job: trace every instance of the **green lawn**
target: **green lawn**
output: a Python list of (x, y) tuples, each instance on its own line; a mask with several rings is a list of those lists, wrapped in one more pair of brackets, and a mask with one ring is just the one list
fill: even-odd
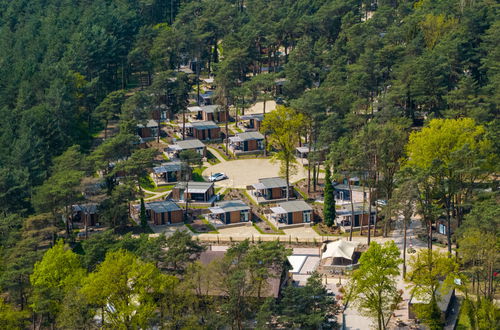
[(246, 190), (243, 190), (243, 193), (247, 198), (252, 205), (257, 206), (259, 205), (255, 202), (255, 201), (249, 194)]
[(207, 151), (207, 161), (212, 165), (214, 165), (220, 163), (220, 160), (208, 150)]
[[(221, 148), (223, 149), (223, 152), (219, 152), (219, 153), (223, 159), (227, 160), (226, 161), (230, 160), (226, 153), (227, 153), (226, 145), (225, 144), (221, 144)], [(229, 152), (229, 156), (230, 154), (233, 158), (234, 156), (231, 152), (230, 150)]]
[(262, 234), (276, 235), (283, 235), (285, 234), (284, 231), (280, 230), (270, 222), (266, 219), (262, 219), (261, 217), (261, 220), (267, 224), (273, 231), (273, 233), (267, 233), (262, 230), (259, 226), (254, 223), (253, 222), (253, 226)]
[(194, 233), (199, 234), (205, 233), (212, 234), (217, 234), (219, 233), (213, 225), (209, 223), (205, 218), (203, 221), (203, 222), (210, 230), (207, 232), (200, 232), (194, 229), (192, 225), (190, 224), (185, 224), (186, 227)]
[(205, 167), (198, 167), (194, 169), (193, 170), (192, 175), (193, 181), (201, 182), (205, 182), (205, 180), (202, 175), (202, 172), (207, 168)]
[(173, 185), (167, 185), (159, 187), (157, 187), (151, 191), (158, 192), (164, 192), (172, 190), (175, 185), (176, 184), (171, 184)]
[(139, 183), (141, 188), (150, 191), (155, 189), (156, 187), (155, 183), (149, 175), (147, 175), (139, 179)]

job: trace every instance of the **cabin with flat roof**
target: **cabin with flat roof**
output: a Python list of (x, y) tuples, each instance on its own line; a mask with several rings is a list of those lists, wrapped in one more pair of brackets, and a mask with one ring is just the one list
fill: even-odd
[(278, 206), (270, 208), (270, 220), (274, 221), (278, 226), (297, 224), (306, 223), (310, 223), (313, 219), (313, 210), (311, 206), (304, 201), (299, 200), (295, 201), (280, 202)]
[(177, 182), (180, 178), (181, 180), (183, 166), (182, 162), (178, 161), (171, 162), (167, 162), (153, 168), (153, 178), (156, 184), (159, 185)]
[[(370, 197), (369, 188), (358, 185), (351, 184), (350, 189), (348, 184), (343, 184), (333, 183), (334, 187), (334, 195), (336, 200), (341, 204), (346, 203), (350, 203), (351, 199), (351, 195), (352, 195), (352, 199), (354, 203), (362, 203), (364, 199), (368, 203)], [(352, 190), (352, 194), (351, 193)]]
[(211, 121), (200, 121), (198, 122), (190, 122), (185, 124), (186, 131), (186, 135), (200, 140), (216, 140), (220, 139), (220, 128), (215, 122)]
[(231, 224), (243, 222), (247, 222), (251, 220), (250, 213), (250, 207), (241, 200), (230, 200), (226, 201), (217, 202), (213, 207), (209, 208), (210, 212), (208, 215), (208, 220), (215, 224)]
[(171, 193), (171, 197), (173, 200), (185, 202), (186, 200), (191, 201), (206, 203), (212, 203), (215, 199), (215, 193), (214, 184), (210, 182), (200, 182), (191, 181), (187, 182), (178, 182), (173, 189)]
[(207, 105), (203, 106), (198, 106), (188, 107), (189, 112), (192, 113), (194, 119), (204, 121), (213, 121), (217, 123), (226, 122), (224, 121), (229, 120), (229, 115), (227, 110), (223, 110), (220, 105)]
[[(286, 188), (287, 188), (286, 180), (280, 177), (273, 177), (271, 178), (261, 178), (258, 183), (252, 185), (253, 191), (253, 195), (258, 198), (261, 198), (267, 201), (276, 200), (287, 198)], [(289, 198), (295, 198), (292, 184), (289, 189)]]
[(154, 120), (150, 119), (152, 120), (149, 120), (145, 123), (141, 123), (137, 124), (137, 134), (143, 139), (153, 139), (158, 136), (159, 132), (158, 127), (158, 122)]
[(187, 150), (194, 150), (203, 157), (206, 157), (206, 145), (198, 139), (192, 139), (188, 140), (181, 140), (177, 141), (173, 144), (169, 145), (165, 150), (165, 152), (169, 158), (178, 158), (180, 153)]
[(156, 225), (175, 224), (183, 222), (183, 210), (176, 204), (172, 201), (164, 200), (162, 201), (157, 201), (145, 203), (146, 213), (150, 220)]
[(236, 154), (253, 153), (259, 152), (264, 150), (264, 136), (259, 132), (245, 132), (243, 133), (238, 133), (234, 136), (229, 138), (230, 144), (229, 142), (229, 147), (232, 151), (232, 152)]
[(95, 203), (88, 203), (84, 204), (72, 205), (73, 213), (73, 222), (81, 222), (85, 226), (94, 226), (98, 223), (99, 219), (98, 210), (98, 205)]
[(240, 122), (239, 126), (240, 126), (246, 131), (259, 131), (263, 120), (264, 116), (263, 114), (252, 114), (250, 115), (243, 115), (239, 117)]
[(347, 204), (343, 204), (340, 209), (336, 209), (336, 216), (335, 223), (339, 226), (342, 231), (350, 231), (351, 225), (351, 221), (354, 221), (353, 229), (360, 229), (361, 226), (367, 227), (370, 221), (371, 226), (375, 223), (376, 215), (376, 207), (372, 206), (371, 209), (371, 213), (370, 215), (368, 203), (353, 203), (353, 209), (350, 203)]

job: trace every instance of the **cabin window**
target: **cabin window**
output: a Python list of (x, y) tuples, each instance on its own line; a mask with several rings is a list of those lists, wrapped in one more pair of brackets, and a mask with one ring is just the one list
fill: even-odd
[(438, 232), (441, 234), (446, 235), (446, 226), (442, 224), (439, 224), (438, 228)]
[(311, 221), (311, 211), (304, 211), (303, 214), (303, 222), (308, 223)]
[(240, 214), (241, 220), (241, 221), (245, 222), (249, 221), (249, 212), (248, 210), (245, 210), (241, 211), (241, 216)]

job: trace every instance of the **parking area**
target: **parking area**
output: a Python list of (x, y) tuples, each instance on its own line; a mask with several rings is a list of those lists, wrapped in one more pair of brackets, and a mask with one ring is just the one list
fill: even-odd
[[(271, 162), (270, 159), (261, 158), (259, 159), (245, 159), (221, 162), (213, 166), (210, 166), (204, 170), (202, 174), (205, 178), (215, 173), (223, 173), (227, 175), (228, 179), (216, 182), (216, 187), (235, 188), (243, 189), (252, 184), (257, 183), (260, 178), (273, 177), (279, 176), (280, 164)], [(307, 171), (302, 166), (298, 166), (295, 175), (291, 176), (291, 182), (295, 182), (299, 180), (307, 177)]]

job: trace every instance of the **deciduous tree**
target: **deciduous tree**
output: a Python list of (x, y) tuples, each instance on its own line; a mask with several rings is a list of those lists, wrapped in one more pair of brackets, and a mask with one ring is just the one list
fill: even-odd
[(273, 159), (280, 162), (280, 173), (285, 177), (287, 184), (287, 198), (289, 200), (290, 176), (295, 169), (296, 160), (295, 155), (295, 149), (298, 144), (300, 137), (300, 133), (304, 120), (304, 116), (298, 113), (293, 109), (282, 106), (278, 106), (276, 110), (268, 114), (262, 123), (262, 130), (268, 134), (268, 142), (267, 149), (270, 150), (276, 149)]
[(377, 329), (386, 329), (393, 313), (401, 299), (401, 294), (397, 289), (396, 277), (400, 274), (399, 266), (402, 261), (400, 258), (400, 251), (393, 241), (381, 245), (372, 241), (368, 250), (362, 254), (359, 260), (360, 267), (354, 271), (351, 279), (350, 288), (353, 301), (361, 310), (365, 314), (376, 321)]

